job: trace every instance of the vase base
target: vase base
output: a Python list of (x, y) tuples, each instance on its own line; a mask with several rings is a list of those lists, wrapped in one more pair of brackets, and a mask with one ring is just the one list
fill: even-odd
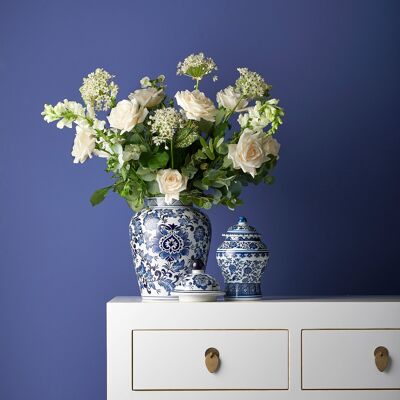
[(258, 301), (262, 300), (262, 296), (252, 297), (248, 297), (242, 296), (244, 297), (225, 297), (225, 301)]
[(261, 286), (260, 283), (253, 283), (233, 282), (229, 282), (225, 284), (226, 296), (225, 296), (227, 300), (257, 300), (262, 298)]
[(178, 297), (174, 296), (141, 296), (142, 302), (171, 302), (178, 301)]

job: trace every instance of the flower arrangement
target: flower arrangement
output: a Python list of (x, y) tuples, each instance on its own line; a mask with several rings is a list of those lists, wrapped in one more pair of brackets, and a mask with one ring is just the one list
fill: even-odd
[[(239, 76), (234, 85), (219, 91), (216, 96), (217, 105), (198, 88), (202, 79), (217, 70), (216, 62), (200, 53), (191, 55), (177, 65), (177, 74), (187, 76), (195, 81), (194, 90), (177, 91), (173, 99), (167, 96), (164, 74), (152, 79), (145, 77), (140, 80), (141, 88), (134, 91), (125, 99), (117, 102), (118, 87), (113, 76), (100, 67), (84, 78), (80, 91), (84, 105), (74, 101), (65, 100), (54, 105), (45, 104), (42, 114), (46, 122), (58, 121), (57, 128), (72, 127), (74, 122), (76, 131), (72, 152), (74, 163), (83, 163), (94, 155), (106, 159), (106, 171), (112, 174), (113, 184), (98, 190), (91, 196), (91, 204), (95, 205), (103, 201), (109, 191), (114, 191), (124, 198), (132, 209), (138, 211), (143, 207), (145, 198), (164, 194), (167, 203), (171, 203), (174, 198), (185, 204), (191, 204), (208, 209), (214, 204), (223, 204), (232, 209), (242, 202), (239, 197), (243, 187), (251, 183), (273, 183), (273, 178), (269, 173), (276, 164), (280, 145), (273, 136), (281, 125), (284, 112), (278, 105), (278, 100), (270, 96), (271, 88), (260, 75), (245, 68), (238, 68)], [(232, 120), (236, 112), (237, 118), (237, 129), (233, 129)], [(98, 116), (105, 113), (107, 121)]]

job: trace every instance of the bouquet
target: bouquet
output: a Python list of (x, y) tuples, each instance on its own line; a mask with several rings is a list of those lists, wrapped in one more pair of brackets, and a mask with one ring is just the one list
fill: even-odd
[[(199, 89), (200, 81), (217, 70), (216, 62), (200, 53), (191, 55), (177, 65), (177, 74), (187, 76), (194, 81), (194, 90), (179, 90), (172, 99), (167, 93), (165, 76), (161, 75), (153, 79), (145, 77), (140, 80), (141, 88), (133, 91), (126, 99), (117, 101), (118, 87), (112, 75), (100, 67), (87, 76), (79, 90), (84, 103), (66, 100), (55, 105), (46, 104), (42, 113), (46, 122), (58, 121), (57, 128), (72, 128), (74, 123), (76, 132), (72, 152), (74, 163), (83, 163), (94, 156), (104, 158), (106, 162), (106, 171), (111, 174), (113, 183), (94, 192), (91, 198), (92, 206), (101, 203), (110, 191), (118, 193), (134, 211), (143, 209), (145, 197), (164, 196), (167, 204), (175, 200), (207, 209), (214, 204), (221, 204), (233, 209), (242, 202), (239, 197), (243, 187), (249, 184), (273, 183), (273, 178), (270, 174), (278, 159), (279, 144), (274, 136), (282, 122), (284, 111), (278, 104), (279, 100), (270, 96), (271, 86), (267, 84), (261, 75), (246, 68), (238, 68), (239, 77), (233, 86), (229, 86), (216, 94), (216, 104)], [(213, 81), (218, 79), (214, 74)]]

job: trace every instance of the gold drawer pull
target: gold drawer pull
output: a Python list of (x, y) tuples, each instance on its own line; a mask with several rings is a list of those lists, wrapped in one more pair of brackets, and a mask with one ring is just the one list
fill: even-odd
[(207, 369), (210, 373), (213, 373), (217, 371), (219, 367), (220, 363), (219, 352), (217, 349), (213, 348), (208, 348), (205, 353), (205, 362)]
[(378, 346), (374, 351), (375, 361), (376, 366), (380, 372), (384, 372), (387, 367), (389, 362), (389, 352), (387, 348), (382, 346)]

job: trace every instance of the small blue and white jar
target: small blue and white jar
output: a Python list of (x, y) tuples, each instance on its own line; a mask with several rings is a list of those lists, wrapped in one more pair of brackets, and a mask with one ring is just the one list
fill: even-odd
[(222, 235), (226, 238), (223, 243), (218, 247), (216, 257), (224, 278), (226, 295), (224, 296), (228, 300), (256, 300), (262, 298), (261, 287), (261, 277), (267, 265), (269, 254), (267, 247), (261, 240), (261, 235), (257, 232), (255, 228), (249, 225), (245, 217), (240, 217), (237, 224), (232, 226), (228, 229), (227, 233)]

